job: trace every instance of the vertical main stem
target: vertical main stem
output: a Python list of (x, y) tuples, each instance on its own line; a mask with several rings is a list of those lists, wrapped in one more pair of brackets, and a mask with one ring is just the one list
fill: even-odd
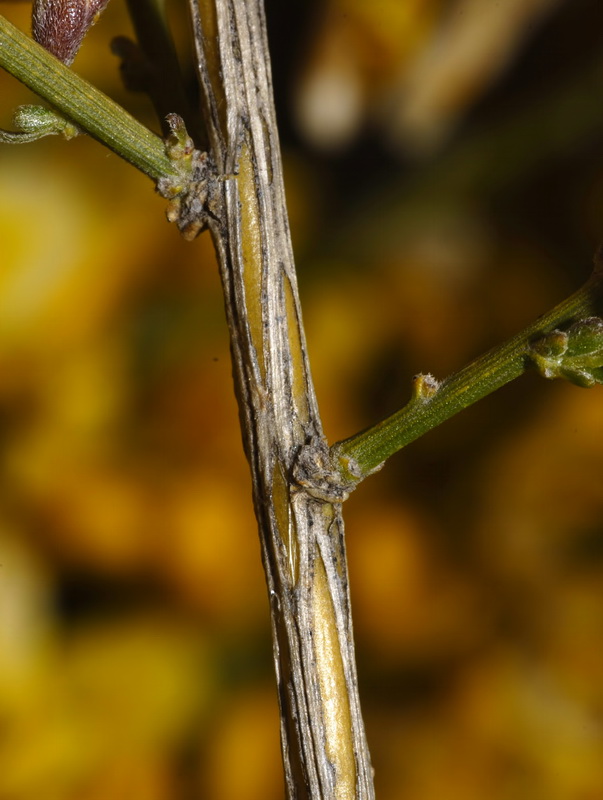
[(341, 504), (313, 496), (291, 479), (294, 463), (301, 449), (318, 459), (327, 452), (308, 365), (285, 203), (279, 146), (274, 110), (264, 14), (261, 0), (190, 0), (211, 156), (223, 178), (217, 181), (215, 219), (210, 224), (219, 259), (231, 339), (234, 379), (240, 410), (244, 444), (251, 467), (254, 499), (270, 601), (275, 661), (281, 717), (281, 737), (287, 795), (292, 800), (371, 800), (374, 796), (370, 759), (359, 705)]

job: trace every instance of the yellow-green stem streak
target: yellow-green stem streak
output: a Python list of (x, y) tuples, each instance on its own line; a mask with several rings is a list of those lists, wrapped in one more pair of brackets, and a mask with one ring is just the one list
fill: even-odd
[(337, 628), (335, 622), (335, 613), (324, 564), (321, 555), (316, 556), (312, 597), (312, 609), (315, 656), (323, 711), (325, 744), (326, 753), (336, 774), (335, 789), (335, 800), (354, 800), (356, 782), (351, 717), (343, 664)]

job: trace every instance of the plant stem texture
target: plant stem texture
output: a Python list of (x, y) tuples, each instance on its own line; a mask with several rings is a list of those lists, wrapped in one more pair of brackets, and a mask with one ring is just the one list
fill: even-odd
[[(386, 459), (433, 428), (534, 367), (531, 345), (541, 337), (560, 327), (567, 328), (570, 324), (603, 312), (603, 273), (598, 265), (585, 285), (510, 339), (495, 347), (440, 383), (430, 375), (415, 375), (412, 398), (405, 406), (381, 422), (332, 447), (334, 464), (350, 481), (351, 486), (379, 469)], [(353, 474), (349, 474), (350, 464), (354, 465)]]
[(287, 795), (290, 800), (369, 800), (374, 797), (372, 771), (359, 704), (341, 504), (335, 488), (319, 497), (292, 481), (293, 466), (302, 450), (319, 464), (328, 458), (307, 360), (285, 203), (262, 0), (190, 0), (212, 162), (216, 167), (210, 228), (215, 242), (221, 270), (245, 449), (251, 466), (255, 504), (269, 595), (281, 721), (281, 736)]
[(83, 129), (98, 139), (153, 179), (174, 175), (176, 171), (166, 154), (163, 140), (131, 116), (115, 102), (84, 80), (0, 15), (0, 65), (39, 95), (50, 100), (56, 108)]

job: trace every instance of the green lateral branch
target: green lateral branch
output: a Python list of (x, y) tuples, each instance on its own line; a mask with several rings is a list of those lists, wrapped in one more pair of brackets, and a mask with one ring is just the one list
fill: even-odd
[(331, 448), (331, 468), (341, 476), (341, 481), (351, 487), (380, 468), (389, 457), (430, 430), (535, 366), (545, 378), (564, 377), (581, 386), (591, 386), (603, 380), (603, 321), (595, 317), (603, 311), (602, 287), (603, 271), (599, 260), (596, 269), (589, 281), (579, 290), (511, 339), (486, 353), (441, 383), (430, 375), (419, 375), (414, 378), (412, 399), (401, 409), (381, 422)]
[(119, 105), (69, 69), (56, 58), (0, 15), (0, 65), (37, 94), (46, 100), (73, 122), (154, 180), (178, 175), (178, 170), (168, 156), (162, 139), (132, 117)]

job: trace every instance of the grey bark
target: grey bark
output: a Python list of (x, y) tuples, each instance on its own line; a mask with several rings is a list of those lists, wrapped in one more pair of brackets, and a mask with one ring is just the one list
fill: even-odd
[(213, 172), (208, 189), (208, 222), (218, 254), (230, 334), (235, 387), (239, 405), (244, 444), (251, 468), (253, 492), (269, 596), (281, 723), (281, 737), (287, 796), (292, 800), (370, 800), (374, 795), (371, 765), (359, 703), (341, 504), (347, 493), (329, 469), (329, 460), (308, 365), (285, 201), (280, 154), (273, 100), (264, 11), (260, 0), (190, 0)]

